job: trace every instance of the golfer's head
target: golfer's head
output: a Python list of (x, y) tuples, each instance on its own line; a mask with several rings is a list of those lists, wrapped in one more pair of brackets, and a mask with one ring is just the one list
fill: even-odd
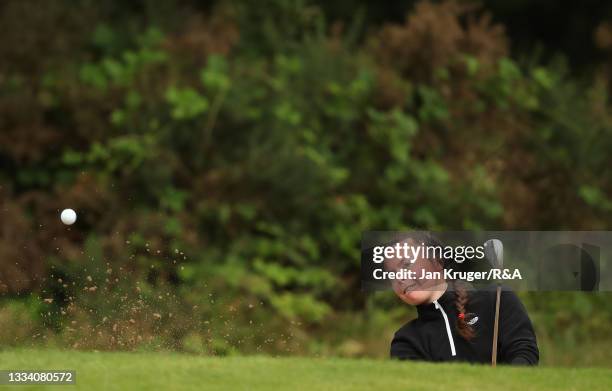
[[(444, 283), (444, 279), (435, 277), (437, 272), (442, 276), (443, 265), (438, 259), (419, 257), (415, 259), (397, 258), (388, 259), (384, 261), (384, 267), (386, 271), (398, 272), (403, 269), (411, 272), (413, 278), (392, 279), (391, 282), (394, 293), (403, 301), (411, 305), (417, 305), (430, 302), (435, 293), (436, 288)], [(400, 242), (401, 246), (405, 243), (409, 246), (417, 246), (421, 244), (412, 239), (408, 239)]]

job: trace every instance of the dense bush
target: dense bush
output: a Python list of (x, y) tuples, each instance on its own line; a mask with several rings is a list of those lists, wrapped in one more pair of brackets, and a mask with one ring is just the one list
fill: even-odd
[[(265, 6), (223, 2), (207, 10), (157, 7), (146, 2), (135, 9), (120, 4), (92, 6), (88, 1), (73, 7), (34, 2), (6, 2), (0, 20), (5, 39), (0, 52), (0, 136), (1, 186), (0, 286), (8, 304), (0, 309), (2, 326), (27, 315), (34, 342), (102, 349), (168, 348), (210, 353), (253, 352), (386, 355), (387, 336), (407, 315), (390, 296), (367, 296), (359, 291), (359, 243), (362, 231), (376, 229), (608, 229), (612, 210), (609, 153), (612, 141), (607, 93), (597, 83), (572, 79), (560, 64), (520, 63), (509, 57), (508, 38), (486, 13), (455, 3), (419, 3), (403, 25), (386, 25), (359, 41), (350, 29), (328, 23), (319, 8), (303, 2), (268, 1)], [(562, 301), (526, 297), (545, 330), (560, 316), (545, 312), (564, 301), (599, 302), (597, 297), (573, 295)], [(68, 229), (56, 217), (65, 206), (79, 210), (79, 222)], [(576, 342), (589, 338), (567, 323), (561, 325)], [(601, 315), (593, 330), (604, 330), (610, 323), (610, 315)], [(12, 338), (0, 333), (0, 340), (8, 344)], [(27, 340), (17, 334), (13, 343)]]

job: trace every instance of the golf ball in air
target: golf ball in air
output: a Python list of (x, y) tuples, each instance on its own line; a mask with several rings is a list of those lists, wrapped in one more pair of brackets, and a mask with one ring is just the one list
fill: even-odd
[(76, 212), (72, 209), (64, 209), (61, 213), (60, 217), (62, 222), (67, 225), (70, 225), (74, 224), (77, 218)]

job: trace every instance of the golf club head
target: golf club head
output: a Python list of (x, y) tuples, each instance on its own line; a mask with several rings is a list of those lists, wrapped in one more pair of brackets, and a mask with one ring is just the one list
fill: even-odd
[(484, 248), (485, 256), (489, 262), (492, 268), (499, 269), (503, 268), (503, 243), (498, 239), (488, 239), (484, 244)]

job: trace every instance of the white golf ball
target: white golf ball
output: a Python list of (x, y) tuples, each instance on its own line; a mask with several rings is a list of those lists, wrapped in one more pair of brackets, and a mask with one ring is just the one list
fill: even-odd
[(72, 209), (64, 209), (61, 213), (60, 217), (62, 222), (67, 225), (70, 225), (74, 224), (77, 218), (76, 212)]

